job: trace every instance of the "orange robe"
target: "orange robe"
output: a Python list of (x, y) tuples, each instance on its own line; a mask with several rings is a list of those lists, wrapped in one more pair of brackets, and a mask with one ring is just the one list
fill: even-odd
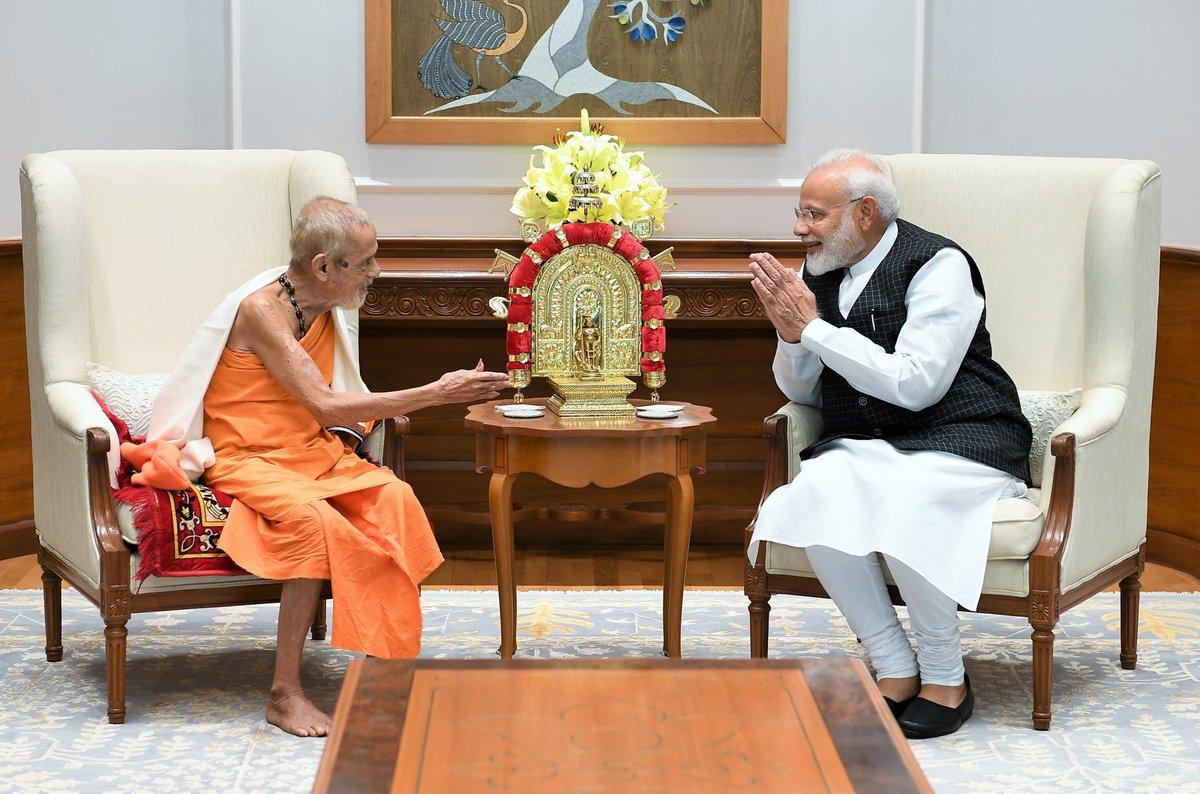
[[(386, 658), (411, 657), (419, 654), (422, 623), (417, 585), (443, 562), (427, 518), (409, 486), (388, 470), (364, 461), (322, 427), (304, 407), (279, 384), (255, 354), (224, 348), (204, 399), (204, 432), (213, 445), (216, 461), (205, 473), (207, 483), (235, 498), (218, 545), (243, 569), (266, 579), (316, 578), (332, 580), (333, 603), (332, 642), (336, 647)], [(301, 341), (328, 383), (332, 378), (335, 331), (329, 313), (318, 318)]]

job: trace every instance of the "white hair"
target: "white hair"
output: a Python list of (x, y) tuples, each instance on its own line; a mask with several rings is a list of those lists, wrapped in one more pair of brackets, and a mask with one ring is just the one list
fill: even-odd
[(305, 204), (299, 214), (290, 238), (292, 261), (297, 264), (310, 262), (317, 255), (324, 253), (336, 261), (342, 258), (350, 244), (349, 236), (352, 229), (372, 226), (368, 213), (356, 206), (328, 196), (318, 196)]
[[(831, 150), (820, 156), (809, 169), (809, 174), (818, 169), (828, 167), (849, 166), (845, 171), (846, 200), (850, 200), (869, 195), (875, 198), (880, 216), (886, 225), (898, 218), (900, 203), (898, 192), (890, 174), (890, 168), (880, 156), (856, 149), (841, 148)], [(864, 166), (861, 161), (869, 163), (870, 167)]]

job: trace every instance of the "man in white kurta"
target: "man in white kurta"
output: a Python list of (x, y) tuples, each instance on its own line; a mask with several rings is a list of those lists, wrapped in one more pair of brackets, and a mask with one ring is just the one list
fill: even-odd
[[(810, 244), (802, 277), (767, 254), (752, 255), (753, 284), (780, 336), (773, 373), (788, 399), (823, 410), (826, 428), (821, 441), (808, 451), (796, 480), (772, 493), (761, 506), (748, 552), (753, 562), (763, 540), (804, 548), (819, 579), (861, 640), (875, 668), (880, 687), (907, 736), (921, 738), (954, 732), (971, 715), (973, 700), (963, 666), (956, 607), (976, 608), (981, 589), (995, 501), (1025, 493), (1029, 434), (1011, 380), (990, 357), (981, 278), (969, 256), (954, 244), (898, 219), (899, 198), (881, 160), (861, 152), (837, 150), (821, 158), (803, 185), (795, 233)], [(880, 562), (885, 562), (907, 605), (918, 648), (914, 654), (888, 598)]]

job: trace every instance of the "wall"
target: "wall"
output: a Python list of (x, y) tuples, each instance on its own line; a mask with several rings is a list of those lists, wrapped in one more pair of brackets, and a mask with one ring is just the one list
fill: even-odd
[(1200, 179), (1200, 95), (1195, 84), (1200, 76), (1200, 4), (1192, 0), (1070, 0), (1051, 3), (1029, 0), (966, 3), (940, 0), (929, 5), (925, 151), (1142, 158), (1156, 160), (1163, 169), (1163, 244), (1200, 247), (1200, 195), (1193, 189)]
[[(1194, 142), (1200, 138), (1200, 107), (1192, 86), (1200, 69), (1200, 51), (1190, 40), (1200, 28), (1200, 4), (1187, 0), (1077, 0), (1052, 4), (1021, 0), (962, 3), (951, 0), (790, 0), (788, 143), (771, 147), (653, 147), (647, 152), (679, 204), (668, 218), (670, 236), (776, 237), (789, 234), (795, 187), (807, 161), (831, 145), (854, 145), (886, 152), (925, 151), (1150, 157), (1164, 166), (1164, 244), (1200, 246), (1199, 196), (1186, 187), (1200, 180)], [(0, 166), (11, 176), (0, 182), (0, 238), (19, 235), (19, 207), (15, 171), (23, 153), (63, 147), (274, 147), (330, 149), (346, 157), (360, 183), (361, 202), (375, 215), (385, 236), (511, 235), (515, 229), (506, 204), (527, 160), (527, 147), (377, 146), (363, 142), (363, 12), (361, 0), (108, 0), (87, 2), (0, 0)]]
[(19, 163), (26, 153), (69, 148), (220, 148), (226, 146), (226, 7), (215, 0), (92, 0), (86, 3), (75, 0), (0, 0), (0, 238), (20, 236)]

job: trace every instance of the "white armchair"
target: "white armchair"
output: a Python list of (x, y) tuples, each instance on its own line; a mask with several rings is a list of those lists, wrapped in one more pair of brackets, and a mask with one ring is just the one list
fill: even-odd
[[(1160, 219), (1160, 170), (1149, 161), (946, 155), (899, 155), (886, 158), (901, 196), (901, 216), (961, 244), (979, 263), (987, 291), (987, 317), (996, 356), (1022, 390), (1083, 390), (1079, 409), (1052, 432), (1042, 480), (1026, 499), (998, 503), (979, 612), (1027, 616), (1033, 629), (1033, 722), (1036, 729), (1049, 729), (1054, 630), (1061, 612), (1119, 581), (1121, 592), (1121, 665), (1135, 667), (1138, 602), (1146, 532), (1149, 428), (1157, 310)], [(772, 593), (826, 596), (802, 550), (765, 542), (755, 565), (747, 565), (745, 591), (750, 600), (752, 656), (767, 655), (769, 599)], [(821, 417), (813, 409), (790, 403), (767, 420), (764, 431), (771, 443), (763, 497), (793, 478), (801, 465), (797, 454), (820, 435)]]
[[(48, 661), (61, 661), (61, 579), (65, 579), (99, 607), (105, 622), (109, 722), (125, 721), (125, 626), (132, 612), (277, 601), (280, 586), (251, 577), (148, 578), (135, 594), (129, 581), (139, 562), (137, 549), (122, 538), (133, 538), (128, 509), (114, 503), (109, 485), (107, 420), (89, 392), (84, 367), (89, 360), (129, 373), (168, 372), (198, 327), (223, 296), (260, 270), (289, 260), (288, 242), (293, 221), (304, 202), (323, 194), (354, 202), (355, 186), (343, 159), (325, 152), (257, 151), (66, 151), (28, 156), (21, 167), (25, 296), (33, 448), (35, 513), (44, 583)], [(314, 618), (314, 637), (324, 636), (324, 600)]]

